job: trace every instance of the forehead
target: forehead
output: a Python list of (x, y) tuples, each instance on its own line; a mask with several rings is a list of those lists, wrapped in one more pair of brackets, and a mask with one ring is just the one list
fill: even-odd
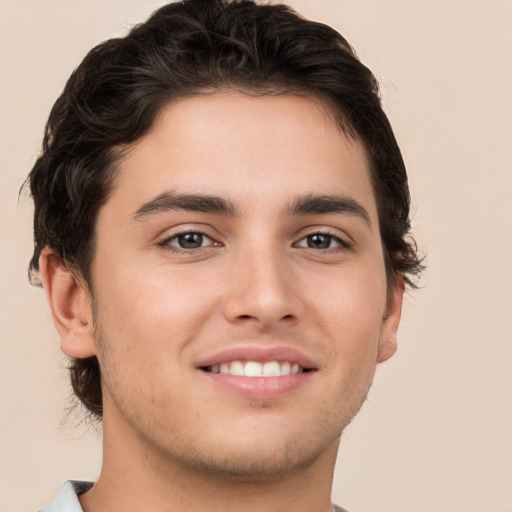
[(227, 197), (244, 208), (263, 206), (267, 208), (272, 201), (283, 203), (286, 195), (320, 194), (329, 195), (333, 193), (355, 195), (371, 211), (375, 209), (368, 162), (363, 146), (360, 142), (345, 135), (331, 112), (324, 103), (314, 98), (290, 95), (272, 96), (255, 96), (234, 92), (224, 92), (186, 98), (171, 102), (161, 110), (150, 132), (126, 151), (120, 162), (111, 200), (124, 207), (130, 206), (134, 212), (140, 203), (166, 191), (213, 195)]

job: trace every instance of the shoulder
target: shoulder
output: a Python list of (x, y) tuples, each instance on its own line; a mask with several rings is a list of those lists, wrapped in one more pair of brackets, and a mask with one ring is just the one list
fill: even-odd
[(49, 505), (39, 510), (39, 512), (83, 512), (79, 501), (78, 496), (91, 488), (93, 484), (92, 482), (75, 481), (69, 480), (64, 483), (56, 499)]

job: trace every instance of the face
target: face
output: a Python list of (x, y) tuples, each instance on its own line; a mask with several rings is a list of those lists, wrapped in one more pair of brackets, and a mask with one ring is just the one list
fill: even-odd
[(99, 358), (103, 376), (105, 436), (111, 435), (111, 443), (130, 443), (130, 451), (138, 449), (175, 465), (227, 475), (268, 477), (296, 470), (322, 458), (334, 458), (340, 434), (365, 399), (377, 362), (393, 355), (402, 291), (394, 288), (388, 296), (375, 199), (370, 181), (368, 163), (360, 143), (346, 138), (319, 101), (295, 96), (252, 97), (236, 93), (182, 99), (165, 107), (151, 132), (126, 152), (121, 161), (111, 197), (99, 212), (95, 256), (92, 269), (94, 298), (94, 332), (88, 349)]

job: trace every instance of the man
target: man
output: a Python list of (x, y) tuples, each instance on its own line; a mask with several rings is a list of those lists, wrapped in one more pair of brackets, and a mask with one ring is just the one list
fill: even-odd
[(404, 162), (378, 98), (377, 82), (341, 36), (329, 27), (301, 19), (285, 6), (257, 5), (249, 1), (188, 0), (163, 7), (123, 38), (110, 40), (92, 50), (73, 74), (50, 114), (41, 154), (28, 178), (35, 205), (35, 250), (31, 265), (32, 278), (42, 282), (65, 353), (71, 358), (70, 378), (75, 393), (90, 414), (103, 422), (104, 450), (102, 471), (96, 483), (69, 482), (45, 512), (157, 511), (331, 511), (331, 486), (340, 435), (366, 398), (376, 365), (394, 354), (404, 288), (422, 268), (409, 235), (409, 197)]

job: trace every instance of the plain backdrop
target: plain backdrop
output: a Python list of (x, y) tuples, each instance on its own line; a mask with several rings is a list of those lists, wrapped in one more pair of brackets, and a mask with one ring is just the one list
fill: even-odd
[[(399, 351), (392, 360), (379, 367), (368, 401), (343, 437), (334, 486), (334, 500), (354, 512), (512, 512), (512, 109), (512, 0), (290, 0), (304, 16), (331, 24), (347, 37), (381, 82), (384, 105), (393, 125), (408, 167), (413, 197), (413, 227), (421, 248), (427, 253), (428, 271), (422, 282), (423, 289), (407, 296), (399, 339)], [(111, 36), (123, 34), (134, 23), (143, 19), (164, 2), (143, 0), (0, 0), (0, 241), (1, 330), (0, 511), (32, 512), (51, 501), (66, 478), (93, 480), (98, 476), (101, 453), (100, 436), (67, 413), (69, 390), (64, 362), (42, 290), (28, 286), (25, 270), (32, 250), (31, 201), (17, 192), (39, 152), (44, 123), (69, 74), (92, 46)]]

